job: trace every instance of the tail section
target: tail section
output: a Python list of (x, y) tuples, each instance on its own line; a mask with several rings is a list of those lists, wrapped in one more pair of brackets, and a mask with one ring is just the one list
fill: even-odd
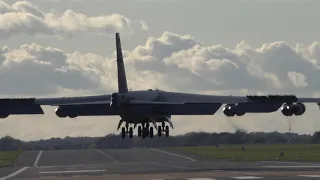
[(119, 93), (127, 93), (128, 91), (126, 76), (124, 64), (122, 51), (120, 38), (120, 34), (118, 33), (116, 33), (116, 43), (117, 59), (117, 63), (118, 81), (118, 89)]

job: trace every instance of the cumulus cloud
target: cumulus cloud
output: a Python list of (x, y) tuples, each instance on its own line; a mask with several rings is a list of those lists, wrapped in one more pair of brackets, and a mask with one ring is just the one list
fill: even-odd
[[(201, 92), (216, 91), (237, 91), (242, 88), (252, 92), (270, 91), (275, 92), (315, 92), (320, 90), (318, 78), (320, 74), (318, 63), (319, 59), (319, 41), (308, 46), (300, 45), (293, 45), (283, 42), (276, 42), (265, 44), (255, 49), (245, 42), (241, 42), (233, 49), (226, 48), (221, 45), (204, 46), (198, 42), (190, 35), (181, 35), (165, 31), (160, 37), (149, 37), (145, 43), (136, 47), (131, 51), (124, 51), (125, 60), (129, 85), (134, 89), (160, 88), (168, 90), (177, 90), (186, 92), (195, 91)], [(107, 57), (98, 54), (75, 52), (67, 53), (60, 49), (33, 44), (26, 44), (17, 49), (11, 49), (5, 46), (1, 48), (0, 63), (2, 61), (0, 82), (8, 85), (1, 92), (20, 93), (27, 92), (48, 93), (48, 89), (52, 89), (57, 86), (69, 89), (86, 89), (91, 87), (108, 89), (108, 91), (116, 90), (116, 69), (115, 52)], [(29, 85), (30, 91), (19, 88), (14, 92), (10, 89), (19, 85), (12, 85), (12, 79), (26, 83), (36, 82), (30, 80), (35, 79), (43, 85)]]
[[(320, 91), (319, 78), (320, 42), (315, 42), (309, 45), (298, 44), (294, 45), (283, 42), (275, 42), (263, 44), (259, 47), (253, 47), (244, 41), (239, 43), (233, 48), (227, 48), (220, 45), (205, 46), (190, 35), (183, 35), (165, 31), (160, 37), (149, 37), (145, 43), (138, 46), (131, 51), (124, 50), (125, 63), (129, 87), (135, 90), (153, 88), (158, 88), (171, 91), (193, 92), (211, 94), (238, 94), (297, 93), (309, 96)], [(109, 93), (117, 90), (116, 68), (115, 52), (106, 57), (100, 54), (77, 52), (65, 52), (61, 49), (50, 47), (44, 47), (38, 44), (24, 44), (20, 48), (12, 49), (6, 46), (0, 47), (0, 84), (1, 82), (0, 92), (11, 95), (21, 94), (28, 95), (44, 95), (49, 94), (79, 95), (83, 93)], [(173, 134), (194, 130), (221, 131), (232, 131), (235, 123), (240, 126), (252, 131), (266, 130), (270, 131), (274, 130), (287, 131), (285, 118), (276, 113), (260, 116), (258, 122), (253, 115), (238, 117), (239, 121), (233, 122), (223, 116), (221, 112), (214, 116), (214, 124), (211, 116), (204, 118), (203, 123), (192, 124), (194, 117), (175, 117), (175, 125), (179, 128), (174, 130)], [(79, 121), (75, 120), (64, 122), (59, 129), (67, 129), (72, 126), (76, 129), (83, 128), (82, 135), (92, 135), (92, 129), (99, 135), (115, 131), (118, 118), (114, 116), (107, 127), (100, 126), (106, 122), (102, 118), (98, 121)], [(299, 124), (300, 132), (312, 132), (317, 125), (306, 126), (306, 119)], [(47, 124), (53, 129), (43, 132), (43, 136), (59, 136), (51, 125), (56, 122), (50, 120)], [(36, 137), (30, 131), (23, 135), (15, 134), (20, 137)], [(52, 111), (46, 111), (50, 117), (54, 116)], [(10, 127), (3, 123), (0, 127)], [(272, 118), (275, 123), (270, 124)], [(64, 133), (70, 135), (68, 130)], [(127, 43), (122, 39), (122, 43)]]
[(78, 70), (70, 68), (67, 63), (68, 55), (58, 49), (50, 47), (45, 47), (35, 44), (26, 45), (26, 44), (20, 47), (20, 49), (11, 49), (7, 47), (2, 48), (1, 57), (2, 57), (0, 69), (0, 81), (2, 84), (0, 88), (0, 93), (9, 95), (22, 94), (40, 95), (56, 93), (60, 88), (71, 89), (81, 89), (94, 88), (99, 86), (99, 83), (86, 77), (85, 74)]
[[(87, 32), (97, 34), (112, 34), (116, 32), (132, 32), (132, 20), (122, 15), (114, 13), (109, 15), (91, 16), (73, 11), (74, 10), (68, 9), (61, 14), (54, 12), (44, 12), (35, 5), (27, 1), (17, 1), (11, 5), (0, 0), (0, 38), (8, 38), (16, 34), (40, 35), (44, 35), (48, 36), (55, 35), (67, 37), (73, 36), (76, 32)], [(144, 29), (147, 26), (143, 26)]]
[(175, 89), (187, 91), (192, 91), (196, 90), (205, 91), (215, 90), (217, 91), (246, 89), (257, 92), (262, 91), (284, 92), (288, 91), (303, 92), (319, 91), (318, 80), (320, 73), (317, 61), (319, 61), (319, 42), (315, 42), (309, 46), (299, 45), (291, 45), (285, 42), (276, 42), (264, 44), (260, 47), (252, 47), (244, 41), (239, 43), (235, 48), (231, 49), (226, 48), (221, 45), (203, 46), (190, 35), (181, 35), (168, 32), (164, 32), (159, 38), (150, 37), (145, 44), (137, 47), (131, 52), (127, 52), (126, 56), (127, 63), (139, 71), (151, 71), (155, 74), (162, 74), (160, 83), (169, 85)]

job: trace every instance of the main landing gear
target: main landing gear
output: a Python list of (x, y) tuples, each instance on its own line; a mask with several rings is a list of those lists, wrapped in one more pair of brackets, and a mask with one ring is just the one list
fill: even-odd
[(165, 132), (165, 134), (168, 138), (169, 136), (169, 126), (167, 125), (166, 127), (165, 122), (162, 122), (162, 126), (158, 126), (158, 136), (160, 137), (162, 134), (162, 132)]
[(121, 134), (123, 139), (124, 139), (126, 134), (128, 133), (130, 138), (134, 137), (133, 136), (133, 127), (130, 127), (129, 129), (129, 125), (127, 122), (124, 128), (123, 126), (121, 130), (122, 130), (122, 133)]
[[(149, 123), (143, 123), (142, 126), (138, 126), (138, 137), (146, 138), (147, 137), (153, 138), (154, 136), (154, 127), (149, 127)], [(165, 126), (165, 122), (162, 122), (162, 126), (158, 126), (157, 131), (158, 138), (159, 137), (161, 137), (163, 132), (165, 132), (166, 137), (169, 137), (169, 125)], [(126, 122), (126, 127), (122, 127), (122, 131), (121, 133), (123, 140), (128, 132), (130, 138), (133, 138), (133, 127), (129, 127), (129, 126)]]
[(138, 126), (138, 137), (146, 138), (147, 137), (153, 138), (154, 136), (154, 127), (149, 127), (149, 123), (143, 123), (142, 126)]

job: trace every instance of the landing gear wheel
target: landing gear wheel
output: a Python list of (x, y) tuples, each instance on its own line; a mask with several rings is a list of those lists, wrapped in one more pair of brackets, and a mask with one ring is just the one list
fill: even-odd
[(126, 138), (125, 137), (126, 131), (125, 132), (125, 127), (122, 127), (122, 133), (121, 131), (122, 139)]
[(147, 122), (145, 129), (145, 136), (148, 137), (149, 137), (149, 124)]
[(133, 127), (130, 127), (129, 130), (129, 137), (132, 138), (133, 138)]
[(153, 131), (153, 127), (150, 127), (149, 136), (151, 138), (153, 138), (154, 132)]
[(142, 135), (142, 130), (141, 126), (138, 126), (138, 137), (141, 137)]
[(144, 127), (142, 133), (142, 138), (145, 138), (146, 136)]
[(165, 129), (165, 133), (168, 138), (169, 136), (169, 126), (166, 126)]
[(160, 137), (162, 134), (162, 130), (161, 126), (158, 126), (158, 136)]
[(142, 138), (148, 137), (148, 129), (146, 127), (142, 127)]

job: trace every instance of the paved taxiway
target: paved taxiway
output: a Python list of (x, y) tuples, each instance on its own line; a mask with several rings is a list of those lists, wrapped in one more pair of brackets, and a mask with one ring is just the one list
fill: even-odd
[(45, 178), (52, 179), (62, 178), (71, 179), (110, 179), (114, 180), (119, 179), (189, 179), (197, 178), (226, 179), (284, 179), (301, 179), (320, 178), (320, 164), (309, 163), (283, 162), (234, 162), (218, 160), (196, 155), (179, 152), (172, 152), (162, 149), (135, 148), (131, 149), (86, 150), (70, 150), (48, 151), (27, 151), (17, 160), (13, 168), (8, 168), (0, 169), (0, 180), (13, 179), (41, 179)]

